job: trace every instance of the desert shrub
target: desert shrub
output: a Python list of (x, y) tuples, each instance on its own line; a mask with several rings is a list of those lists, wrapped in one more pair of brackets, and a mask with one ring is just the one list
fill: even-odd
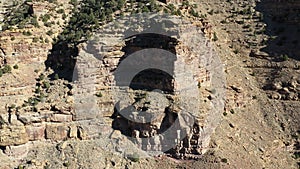
[(47, 37), (45, 40), (45, 43), (49, 43), (49, 39)]
[(48, 81), (44, 81), (43, 83), (43, 87), (47, 89), (51, 88), (50, 87), (50, 83)]
[(229, 161), (225, 158), (223, 158), (222, 157), (221, 162), (226, 163)]
[(31, 21), (32, 25), (34, 25), (35, 27), (39, 27), (39, 25), (36, 17), (34, 17), (34, 19), (33, 17)]
[(58, 80), (59, 79), (59, 75), (57, 74), (55, 74), (54, 77), (55, 80)]
[(2, 68), (3, 74), (8, 73), (9, 73), (13, 70), (12, 69), (10, 65), (5, 65), (3, 69)]
[(103, 96), (101, 92), (97, 92), (96, 95), (98, 97), (102, 97)]
[(213, 33), (213, 38), (212, 39), (213, 41), (217, 41), (218, 39), (217, 34), (216, 36), (216, 32)]
[(131, 155), (127, 158), (134, 162), (139, 162), (140, 158), (138, 154), (136, 153), (135, 153)]
[(62, 8), (58, 10), (58, 11), (56, 12), (61, 14), (65, 12), (64, 9), (63, 10)]
[(32, 106), (36, 106), (38, 104), (38, 100), (36, 98), (30, 97), (27, 101), (28, 104)]
[(281, 55), (281, 59), (284, 61), (287, 61), (289, 57), (287, 54), (283, 54), (285, 55)]
[(46, 14), (42, 16), (42, 20), (44, 23), (48, 21), (50, 19), (50, 15), (48, 14)]
[(193, 8), (188, 12), (193, 16), (195, 17), (199, 17), (198, 11), (197, 13)]
[(19, 68), (17, 64), (16, 63), (13, 67), (14, 69), (18, 69)]
[(41, 81), (45, 79), (45, 75), (44, 74), (40, 74), (39, 78), (36, 80)]
[(31, 36), (33, 34), (29, 31), (23, 31), (23, 35), (27, 36)]
[(45, 21), (44, 26), (49, 27), (51, 27), (51, 23), (50, 22), (46, 22)]
[(65, 13), (62, 15), (62, 19), (64, 19), (64, 21), (67, 17), (67, 15)]
[(68, 2), (74, 6), (77, 6), (78, 5), (78, 1), (76, 0), (70, 0), (72, 1)]
[(39, 39), (36, 37), (34, 37), (33, 40), (34, 43), (38, 42)]
[(236, 48), (233, 52), (236, 54), (238, 54), (240, 51), (237, 49)]
[(49, 36), (53, 35), (53, 34), (52, 30), (50, 30), (45, 33)]

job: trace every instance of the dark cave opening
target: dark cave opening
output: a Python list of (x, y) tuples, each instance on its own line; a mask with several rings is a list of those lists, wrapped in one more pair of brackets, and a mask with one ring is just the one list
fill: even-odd
[(147, 91), (160, 90), (165, 92), (166, 93), (173, 93), (174, 91), (174, 82), (173, 77), (167, 73), (163, 71), (155, 69), (147, 69), (140, 72), (135, 76), (131, 82), (129, 87), (134, 90), (143, 90)]

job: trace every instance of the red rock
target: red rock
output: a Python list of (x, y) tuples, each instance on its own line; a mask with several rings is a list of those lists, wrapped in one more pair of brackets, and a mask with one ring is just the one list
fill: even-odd
[(45, 125), (43, 124), (36, 124), (33, 126), (26, 126), (26, 131), (28, 135), (30, 141), (41, 140), (45, 138)]

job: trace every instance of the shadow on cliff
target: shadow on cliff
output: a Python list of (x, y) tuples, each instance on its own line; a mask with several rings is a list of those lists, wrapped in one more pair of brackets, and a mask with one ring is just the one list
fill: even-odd
[(279, 58), (275, 60), (283, 61), (287, 59), (287, 58), (291, 58), (296, 60), (300, 60), (300, 44), (299, 40), (300, 34), (300, 23), (299, 21), (300, 17), (297, 11), (300, 11), (300, 2), (296, 1), (292, 1), (288, 2), (285, 1), (281, 2), (266, 0), (262, 0), (261, 2), (257, 3), (256, 10), (262, 13), (263, 20), (267, 25), (266, 30), (266, 34), (270, 36), (269, 40), (266, 42), (266, 46), (260, 50), (267, 53), (272, 56)]
[(45, 63), (47, 69), (51, 68), (54, 72), (54, 73), (50, 75), (51, 80), (52, 79), (59, 78), (64, 79), (70, 81), (72, 81), (73, 77), (73, 73), (76, 62), (76, 58), (78, 55), (78, 48), (74, 45), (70, 45), (68, 42), (64, 41), (59, 41), (55, 43), (54, 43), (52, 48), (49, 53), (47, 59)]

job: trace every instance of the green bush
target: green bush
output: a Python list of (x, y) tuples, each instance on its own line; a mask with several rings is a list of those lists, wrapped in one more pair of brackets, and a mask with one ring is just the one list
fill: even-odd
[(61, 14), (65, 12), (64, 9), (60, 9), (56, 12)]
[(98, 97), (102, 97), (103, 96), (101, 92), (97, 92), (95, 95)]
[(136, 153), (135, 153), (131, 155), (127, 158), (134, 162), (139, 162), (140, 158), (138, 154)]
[(39, 25), (37, 19), (37, 18), (33, 17), (35, 18), (32, 18), (31, 22), (33, 26), (34, 25), (35, 27), (39, 27)]
[(25, 31), (24, 30), (23, 35), (27, 36), (31, 36), (33, 34), (29, 31)]
[(67, 17), (68, 16), (64, 13), (62, 16), (62, 18), (64, 21)]
[(281, 55), (281, 59), (284, 61), (287, 61), (289, 57), (287, 54), (283, 54), (285, 55)]
[(38, 100), (35, 98), (30, 97), (27, 102), (29, 104), (32, 106), (36, 106), (38, 104)]
[(34, 43), (38, 42), (39, 39), (36, 37), (34, 37), (33, 40)]
[(226, 163), (229, 161), (225, 158), (223, 158), (222, 157), (221, 162)]
[(43, 87), (47, 89), (51, 88), (50, 87), (50, 83), (48, 81), (44, 81), (43, 83)]
[(50, 22), (46, 22), (45, 21), (44, 26), (49, 27), (51, 27), (51, 23)]
[(213, 41), (217, 41), (218, 39), (217, 34), (216, 36), (216, 32), (213, 33), (213, 38), (212, 39)]
[(13, 67), (14, 69), (18, 69), (19, 68), (17, 64), (16, 63)]
[(39, 79), (38, 77), (38, 81), (41, 81), (45, 79), (45, 75), (44, 74), (40, 74)]
[(9, 73), (13, 70), (12, 69), (10, 65), (5, 65), (3, 69), (2, 68), (3, 74), (8, 73)]
[(53, 34), (52, 30), (50, 30), (45, 33), (49, 36), (53, 35)]
[(44, 23), (48, 21), (50, 19), (50, 15), (48, 14), (46, 14), (42, 16), (42, 20)]
[(45, 43), (49, 43), (49, 39), (47, 37), (45, 40)]
[[(4, 22), (6, 26), (5, 25), (4, 30), (11, 28), (13, 26), (18, 26), (18, 28), (22, 29), (26, 26), (25, 25), (29, 23), (30, 19), (31, 18), (33, 13), (32, 8), (31, 6), (26, 3), (22, 3), (24, 4), (19, 5), (18, 8), (14, 8), (8, 9), (11, 11), (7, 11), (11, 14), (4, 17)], [(16, 6), (19, 4), (17, 4), (13, 5)]]
[(59, 79), (59, 75), (57, 74), (55, 74), (54, 77), (55, 80), (58, 80)]

